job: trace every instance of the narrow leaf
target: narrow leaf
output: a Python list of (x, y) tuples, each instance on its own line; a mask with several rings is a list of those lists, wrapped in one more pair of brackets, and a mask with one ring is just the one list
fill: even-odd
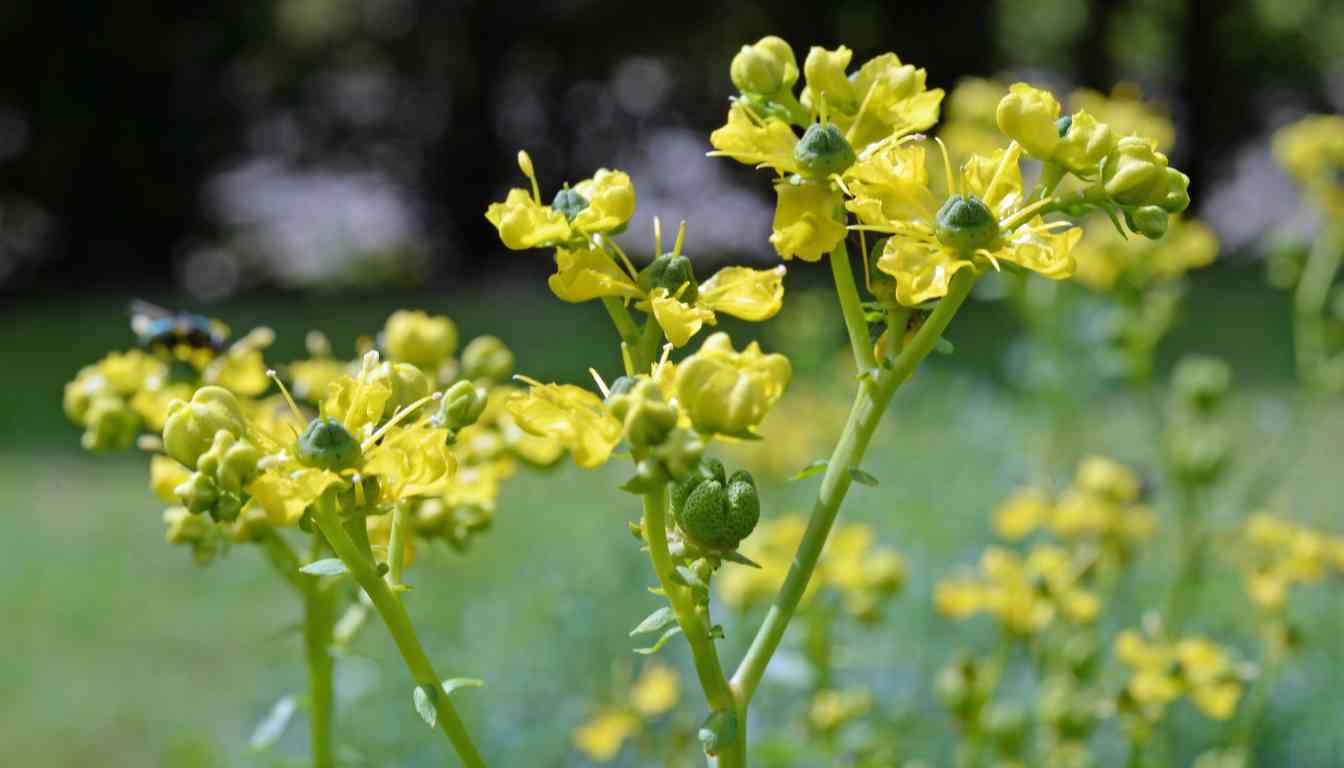
[(300, 572), (312, 575), (323, 576), (329, 576), (342, 574), (347, 572), (347, 568), (344, 562), (338, 558), (326, 558), (309, 563), (299, 568)]
[(849, 470), (850, 477), (856, 482), (865, 485), (874, 487), (879, 485), (878, 479), (865, 471), (857, 467), (851, 467)]
[(251, 749), (258, 752), (267, 750), (273, 746), (283, 734), (291, 720), (297, 708), (296, 700), (293, 696), (287, 695), (276, 701), (266, 716), (258, 723), (249, 739), (249, 745)]
[(454, 678), (443, 681), (442, 688), (445, 694), (450, 694), (454, 691), (460, 688), (479, 688), (484, 686), (484, 681), (476, 678)]
[(670, 628), (651, 646), (644, 648), (638, 648), (633, 652), (643, 655), (650, 655), (658, 652), (666, 643), (671, 638), (681, 632), (681, 627), (677, 625)]
[(736, 550), (729, 550), (721, 554), (722, 559), (731, 562), (759, 569), (763, 568), (762, 566)]
[(806, 466), (791, 478), (792, 481), (796, 481), (825, 470), (828, 465), (828, 461), (824, 459), (818, 459)]
[(644, 619), (628, 634), (632, 637), (641, 634), (658, 632), (663, 630), (675, 622), (675, 615), (670, 606), (663, 606), (653, 612)]
[(414, 688), (413, 699), (415, 709), (422, 719), (429, 727), (434, 728), (437, 723), (437, 712), (434, 701), (437, 691), (434, 686), (422, 685)]

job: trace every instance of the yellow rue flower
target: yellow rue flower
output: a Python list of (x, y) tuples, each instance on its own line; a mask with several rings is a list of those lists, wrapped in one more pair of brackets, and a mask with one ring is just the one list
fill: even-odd
[(678, 404), (697, 431), (706, 434), (717, 434), (733, 437), (754, 437), (756, 428), (787, 387), (792, 371), (789, 361), (783, 355), (763, 353), (756, 342), (752, 342), (739, 352), (734, 350), (729, 335), (720, 332), (708, 337), (697, 351), (676, 366), (673, 386)]
[(680, 685), (678, 673), (669, 666), (655, 662), (646, 664), (640, 676), (635, 683), (630, 695), (630, 703), (635, 712), (644, 717), (652, 717), (664, 714), (673, 709), (679, 700), (680, 692)]
[(1168, 114), (1153, 104), (1142, 100), (1142, 93), (1135, 84), (1122, 82), (1115, 85), (1108, 96), (1090, 89), (1078, 89), (1070, 95), (1070, 105), (1075, 110), (1089, 113), (1110, 127), (1116, 137), (1138, 135), (1150, 138), (1156, 143), (1158, 151), (1168, 152), (1175, 143), (1175, 127)]
[(1115, 146), (1116, 138), (1110, 127), (1083, 109), (1070, 116), (1061, 117), (1061, 109), (1053, 93), (1020, 82), (1011, 86), (1008, 93), (1000, 101), (996, 111), (996, 121), (1003, 133), (1020, 144), (1030, 155), (1044, 162), (1056, 164), (1081, 177), (1095, 176), (1102, 161)]
[(1152, 720), (1160, 719), (1168, 703), (1186, 695), (1199, 710), (1212, 719), (1225, 720), (1232, 716), (1242, 693), (1241, 679), (1227, 651), (1204, 638), (1192, 637), (1172, 642), (1148, 638), (1133, 630), (1125, 630), (1117, 636), (1115, 646), (1116, 656), (1132, 670), (1126, 690)]
[(818, 115), (823, 113), (843, 131), (855, 151), (893, 135), (905, 135), (925, 130), (937, 122), (944, 93), (941, 89), (926, 89), (927, 72), (923, 69), (902, 63), (895, 53), (884, 53), (869, 60), (851, 75), (846, 73), (852, 58), (852, 51), (843, 45), (832, 51), (814, 46), (810, 50), (803, 66), (807, 84), (801, 96), (801, 103)]
[(450, 318), (442, 315), (432, 316), (422, 310), (398, 310), (390, 315), (385, 323), (381, 336), (382, 345), (390, 361), (409, 363), (431, 375), (456, 352), (458, 342), (458, 330)]
[(530, 383), (527, 393), (514, 393), (507, 402), (507, 410), (521, 429), (531, 434), (554, 440), (568, 449), (578, 465), (585, 468), (593, 468), (605, 463), (623, 435), (623, 424), (608, 412), (601, 398), (590, 392), (574, 385)]
[[(1008, 262), (1057, 280), (1072, 275), (1074, 264), (1071, 252), (1083, 232), (1065, 222), (1045, 223), (1032, 214), (1038, 204), (1026, 204), (1021, 177), (1018, 148), (996, 151), (991, 157), (974, 156), (962, 166), (960, 190), (938, 205), (929, 188), (923, 148), (896, 142), (860, 161), (851, 174), (856, 180), (848, 185), (853, 197), (846, 205), (863, 222), (857, 229), (889, 234), (876, 267), (896, 280), (895, 299), (911, 307), (946, 295), (952, 276), (964, 269), (976, 270)], [(950, 167), (947, 171), (949, 189), (954, 188)]]
[(1075, 277), (1088, 288), (1100, 292), (1107, 292), (1119, 285), (1142, 289), (1156, 283), (1181, 277), (1187, 272), (1211, 264), (1216, 258), (1219, 246), (1216, 237), (1208, 227), (1197, 221), (1172, 217), (1166, 235), (1160, 240), (1141, 238), (1118, 239), (1109, 231), (1104, 220), (1095, 219), (1073, 252), (1077, 265)]
[(1019, 490), (995, 508), (993, 517), (995, 530), (1000, 537), (1014, 541), (1023, 538), (1044, 524), (1052, 516), (1053, 504), (1049, 496), (1038, 488), (1026, 487)]
[(1273, 149), (1277, 161), (1303, 188), (1314, 202), (1333, 215), (1344, 215), (1344, 115), (1310, 115), (1278, 131), (1274, 136)]
[(881, 598), (895, 593), (904, 582), (906, 571), (904, 561), (895, 551), (875, 546), (873, 528), (862, 524), (852, 523), (837, 527), (829, 542), (815, 577), (824, 585), (836, 588), (843, 596), (846, 609), (860, 620), (878, 619)]
[(983, 553), (977, 575), (957, 577), (940, 583), (935, 589), (935, 608), (948, 617), (962, 619), (984, 612), (992, 614), (1006, 629), (1020, 635), (1032, 635), (1047, 629), (1059, 615), (1074, 623), (1086, 624), (1094, 621), (1100, 610), (1100, 602), (1094, 593), (1081, 586), (1081, 568), (1065, 550), (1050, 546), (1041, 546), (1032, 550), (1025, 559), (1007, 550), (992, 547)]
[(234, 342), (225, 352), (209, 362), (202, 372), (203, 383), (222, 386), (237, 394), (250, 397), (259, 396), (272, 384), (267, 374), (268, 368), (263, 357), (263, 351), (273, 343), (276, 334), (269, 328), (260, 327)]
[(530, 156), (521, 150), (518, 157), (520, 169), (531, 183), (531, 190), (512, 188), (504, 201), (490, 204), (485, 217), (498, 229), (502, 241), (509, 249), (522, 250), (543, 246), (573, 244), (599, 234), (608, 234), (623, 227), (633, 215), (636, 203), (634, 186), (626, 172), (601, 168), (590, 178), (560, 190), (550, 205), (542, 205), (539, 187)]
[(1240, 558), (1247, 594), (1258, 607), (1269, 612), (1281, 610), (1286, 603), (1291, 588), (1297, 585), (1319, 583), (1332, 569), (1339, 570), (1340, 541), (1314, 529), (1261, 512), (1254, 514), (1247, 520), (1240, 537)]
[(873, 704), (872, 694), (864, 688), (852, 688), (847, 690), (826, 689), (819, 691), (813, 696), (809, 709), (809, 721), (814, 729), (821, 732), (832, 732), (871, 711)]
[[(740, 547), (742, 554), (759, 564), (760, 568), (727, 568), (718, 573), (714, 579), (721, 599), (729, 606), (737, 610), (746, 610), (771, 598), (782, 584), (806, 529), (807, 521), (801, 515), (789, 514), (761, 522), (751, 537), (743, 541)], [(815, 577), (808, 583), (800, 605), (808, 604), (820, 584)]]
[(574, 731), (573, 740), (575, 747), (590, 759), (600, 763), (608, 762), (616, 757), (624, 743), (639, 727), (639, 718), (629, 711), (618, 709), (609, 709), (601, 711)]

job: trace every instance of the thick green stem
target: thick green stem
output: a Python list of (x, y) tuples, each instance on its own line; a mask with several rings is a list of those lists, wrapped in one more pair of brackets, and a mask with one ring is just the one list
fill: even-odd
[(621, 298), (613, 297), (603, 297), (602, 302), (623, 342), (633, 347), (639, 338), (639, 330)]
[(869, 336), (868, 327), (857, 290), (845, 242), (842, 240), (830, 254), (830, 261), (836, 289), (853, 352), (858, 373), (862, 374), (876, 367), (872, 343)]
[(887, 369), (878, 376), (875, 386), (860, 386), (845, 428), (830, 458), (807, 529), (784, 582), (743, 660), (731, 679), (743, 709), (751, 700), (769, 662), (780, 643), (816, 567), (820, 555), (851, 481), (850, 469), (858, 467), (886, 407), (898, 387), (908, 379), (916, 367), (930, 352), (970, 292), (975, 278), (968, 270), (954, 276), (948, 291), (914, 337)]
[(729, 684), (702, 612), (698, 610), (689, 589), (678, 582), (667, 541), (666, 526), (667, 495), (665, 485), (644, 495), (643, 528), (653, 567), (663, 591), (690, 646), (697, 675), (709, 706), (714, 711), (733, 712), (738, 722), (736, 743), (719, 751), (716, 764), (721, 768), (734, 768), (745, 765), (745, 708), (738, 706), (737, 698)]
[(441, 682), (416, 634), (409, 616), (401, 601), (382, 577), (375, 565), (356, 544), (344, 527), (334, 502), (324, 496), (315, 506), (315, 521), (332, 548), (367, 594), (393, 638), (414, 681), (419, 686), (427, 686), (436, 693), (431, 697), (437, 712), (437, 723), (449, 740), (463, 765), (473, 768), (485, 765), (450, 699), (440, 688)]
[(391, 513), (393, 515), (389, 541), (388, 561), (389, 565), (388, 582), (395, 588), (402, 584), (404, 568), (406, 545), (406, 538), (409, 526), (409, 511), (404, 503), (397, 503)]
[(1322, 386), (1322, 368), (1328, 356), (1325, 338), (1325, 307), (1334, 280), (1344, 258), (1344, 236), (1331, 228), (1321, 233), (1310, 251), (1306, 265), (1299, 280), (1294, 299), (1294, 325), (1295, 355), (1300, 381), (1314, 388)]

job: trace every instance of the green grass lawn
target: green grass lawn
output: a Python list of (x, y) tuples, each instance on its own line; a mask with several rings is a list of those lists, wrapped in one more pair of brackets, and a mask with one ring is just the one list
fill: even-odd
[[(0, 407), (0, 588), (8, 620), (0, 669), (0, 753), (6, 766), (244, 766), (273, 764), (246, 749), (248, 734), (276, 698), (303, 687), (297, 602), (251, 549), (239, 548), (206, 569), (163, 542), (158, 506), (147, 490), (142, 456), (96, 457), (78, 452), (76, 431), (62, 424), (59, 386), (80, 364), (127, 342), (117, 296), (86, 303), (59, 302), (8, 309), (12, 362), (0, 375), (7, 397)], [(609, 687), (613, 661), (632, 658), (627, 630), (660, 603), (638, 587), (653, 578), (625, 524), (639, 514), (633, 498), (614, 490), (626, 468), (614, 464), (593, 473), (566, 466), (549, 473), (523, 475), (507, 485), (496, 527), (465, 557), (434, 547), (415, 564), (406, 600), (436, 663), (445, 675), (481, 677), (487, 685), (453, 694), (473, 732), (497, 765), (581, 765), (569, 735)], [(953, 624), (935, 616), (929, 595), (936, 578), (972, 561), (989, 541), (988, 510), (1017, 484), (1036, 475), (1058, 441), (1047, 412), (1001, 385), (998, 342), (1015, 332), (998, 310), (976, 307), (951, 328), (956, 355), (934, 358), (898, 398), (864, 467), (882, 480), (881, 488), (854, 487), (843, 515), (876, 524), (883, 543), (898, 548), (910, 561), (910, 582), (891, 610), (900, 620), (847, 639), (848, 673), (872, 685), (889, 711), (920, 723), (909, 748), (935, 765), (947, 765), (952, 729), (931, 692), (933, 674), (960, 646), (987, 650), (993, 641), (986, 623)], [(1233, 278), (1198, 290), (1177, 344), (1228, 354), (1246, 386), (1230, 408), (1239, 436), (1238, 477), (1262, 463), (1290, 399), (1280, 298), (1268, 303), (1250, 281)], [(1296, 604), (1308, 649), (1287, 671), (1259, 743), (1261, 765), (1344, 766), (1344, 585), (1335, 582)], [(372, 624), (340, 663), (339, 739), (370, 765), (444, 765), (448, 751), (412, 712), (410, 683), (383, 628)], [(600, 308), (568, 308), (535, 292), (509, 297), (521, 311), (502, 326), (494, 303), (483, 298), (408, 301), (455, 314), (467, 337), (491, 328), (518, 349), (523, 370), (542, 379), (578, 379), (589, 364), (614, 371)], [(1283, 494), (1301, 519), (1344, 531), (1338, 501), (1344, 482), (1336, 469), (1344, 408), (1330, 403), (1312, 411), (1309, 431), (1281, 445), (1293, 452)], [(242, 303), (218, 311), (241, 328), (264, 318), (281, 332), (280, 359), (296, 353), (303, 328), (322, 323), (339, 346), (377, 325), (398, 300), (350, 302), (332, 324), (330, 300)], [(1124, 392), (1106, 391), (1075, 411), (1066, 445), (1151, 467), (1156, 459), (1152, 421)], [(1235, 573), (1212, 550), (1200, 614), (1190, 625), (1251, 652)], [(1158, 536), (1128, 602), (1108, 609), (1108, 623), (1129, 625), (1159, 600), (1171, 538)], [(817, 479), (764, 487), (766, 516), (807, 509)], [(768, 682), (753, 736), (770, 736), (765, 721), (788, 725), (790, 689)], [(753, 626), (726, 614), (722, 651), (731, 664), (739, 658)], [(1183, 759), (1214, 737), (1212, 729), (1181, 712)], [(1230, 520), (1246, 513), (1236, 486), (1219, 495), (1210, 514)], [(302, 756), (305, 747), (301, 717), (275, 753)], [(671, 642), (661, 658), (687, 668), (685, 643)], [(694, 691), (684, 692), (682, 706), (690, 717), (703, 711)], [(1113, 765), (1119, 745), (1105, 742), (1102, 755)]]

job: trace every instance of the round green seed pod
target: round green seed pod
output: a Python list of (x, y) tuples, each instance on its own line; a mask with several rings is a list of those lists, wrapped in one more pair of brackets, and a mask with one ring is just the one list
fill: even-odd
[(454, 431), (459, 430), (476, 422), (484, 411), (487, 403), (487, 393), (483, 388), (479, 388), (471, 381), (463, 380), (456, 383), (446, 391), (440, 401), (438, 410), (431, 419), (435, 426), (444, 427)]
[(566, 186), (557, 192), (551, 205), (552, 209), (563, 214), (568, 221), (572, 222), (581, 212), (589, 207), (589, 201), (577, 191)]
[(947, 199), (936, 214), (935, 233), (939, 243), (963, 253), (971, 253), (979, 249), (992, 247), (999, 238), (999, 227), (993, 213), (984, 202), (974, 195), (954, 195)]
[(690, 259), (681, 254), (666, 253), (657, 257), (647, 266), (641, 270), (638, 276), (638, 282), (642, 290), (650, 292), (659, 287), (666, 289), (670, 295), (679, 295), (680, 301), (693, 304), (698, 298), (698, 284), (695, 277)]
[(828, 179), (831, 175), (842, 173), (856, 162), (856, 155), (853, 148), (838, 127), (832, 123), (813, 123), (807, 129), (794, 148), (794, 159), (807, 177), (819, 180)]
[(728, 517), (729, 528), (739, 542), (751, 534), (759, 521), (760, 515), (760, 504), (758, 492), (754, 480), (750, 474), (744, 470), (739, 470), (730, 477), (727, 487)]
[(330, 417), (319, 417), (310, 423), (295, 445), (295, 454), (300, 463), (310, 467), (336, 471), (356, 465), (362, 457), (362, 451), (359, 443), (339, 421)]

